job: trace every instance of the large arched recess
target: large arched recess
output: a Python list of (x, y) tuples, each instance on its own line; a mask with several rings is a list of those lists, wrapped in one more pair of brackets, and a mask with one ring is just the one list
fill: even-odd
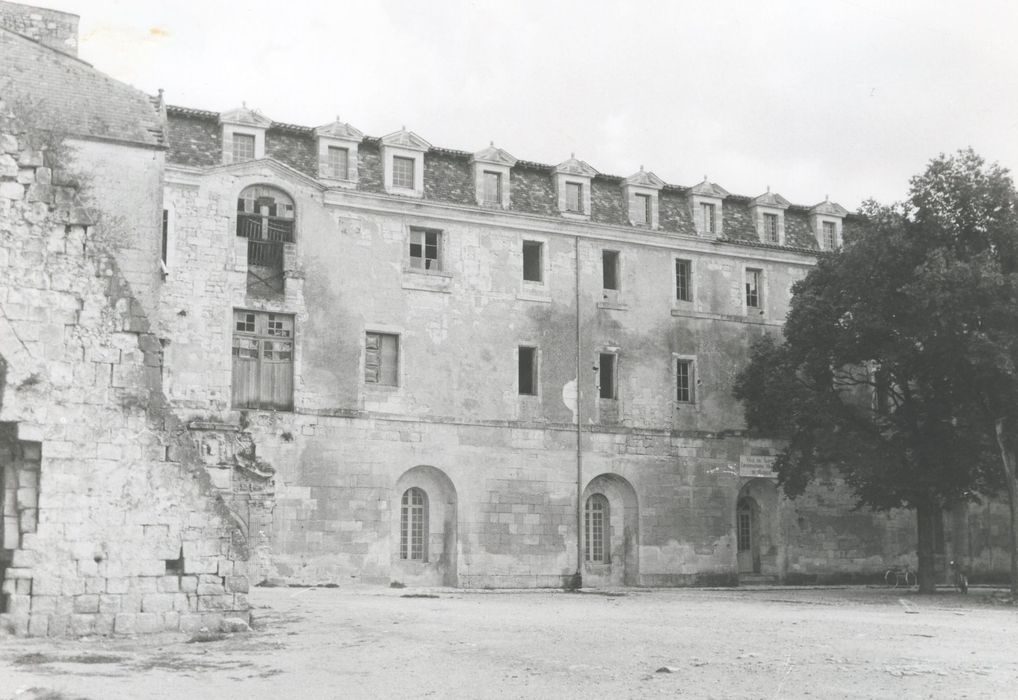
[[(453, 482), (441, 469), (427, 465), (418, 465), (406, 471), (396, 482), (391, 499), (391, 579), (405, 584), (458, 586), (457, 562), (458, 541), (457, 524), (457, 494)], [(426, 545), (423, 559), (414, 559), (400, 546), (404, 522), (403, 511), (404, 495), (412, 489), (418, 489), (426, 495)]]
[[(616, 474), (604, 473), (592, 479), (583, 491), (581, 506), (584, 511), (584, 526), (580, 531), (581, 550), (584, 554), (583, 585), (592, 587), (625, 585), (630, 586), (639, 586), (639, 516), (637, 494), (628, 480)], [(587, 540), (587, 504), (595, 494), (602, 494), (608, 501), (608, 531), (605, 538), (607, 545), (607, 562), (589, 561), (590, 551)]]

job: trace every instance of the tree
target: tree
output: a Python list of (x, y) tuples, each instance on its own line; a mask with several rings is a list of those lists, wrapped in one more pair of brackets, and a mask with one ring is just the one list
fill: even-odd
[(798, 496), (821, 468), (834, 468), (843, 475), (861, 503), (876, 509), (909, 508), (916, 510), (920, 591), (934, 591), (934, 524), (945, 506), (1008, 486), (1012, 508), (1012, 588), (1016, 581), (1014, 472), (1018, 409), (1015, 361), (1018, 356), (1018, 224), (1014, 187), (1005, 169), (988, 165), (969, 150), (933, 159), (924, 173), (912, 179), (909, 200), (899, 205), (863, 204), (864, 225), (840, 253), (822, 256), (806, 278), (795, 285), (782, 343), (768, 338), (754, 346), (751, 361), (736, 382), (735, 395), (744, 402), (749, 428), (788, 440), (776, 464), (780, 482), (788, 496)]

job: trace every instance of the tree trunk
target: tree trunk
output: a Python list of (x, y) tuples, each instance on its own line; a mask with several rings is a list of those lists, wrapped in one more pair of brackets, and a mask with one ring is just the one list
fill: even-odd
[(1016, 482), (1016, 456), (1014, 450), (1008, 449), (1005, 433), (1005, 421), (1002, 417), (995, 420), (995, 433), (1004, 471), (1007, 489), (1010, 518), (1009, 546), (1010, 550), (1010, 589), (1012, 606), (1018, 604), (1018, 482)]
[(924, 496), (919, 501), (916, 508), (918, 543), (917, 549), (918, 563), (918, 581), (920, 593), (934, 593), (936, 584), (935, 575), (935, 537), (936, 533), (935, 518), (940, 516), (940, 510), (931, 499)]

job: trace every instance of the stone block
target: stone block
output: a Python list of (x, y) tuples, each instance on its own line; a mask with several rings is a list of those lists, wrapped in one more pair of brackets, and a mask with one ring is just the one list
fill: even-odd
[(198, 577), (193, 575), (191, 576), (181, 576), (179, 579), (179, 591), (186, 593), (193, 593), (197, 591)]
[(149, 634), (163, 631), (163, 613), (149, 613), (143, 612), (136, 615), (136, 632), (142, 634)]
[(152, 594), (147, 594), (142, 597), (142, 613), (165, 613), (173, 610), (174, 595), (165, 593), (154, 593)]
[(16, 615), (24, 614), (26, 615), (30, 612), (31, 606), (31, 597), (28, 595), (16, 595), (7, 595), (7, 612)]
[(199, 596), (210, 596), (221, 595), (225, 592), (222, 583), (199, 583), (196, 591)]
[(33, 595), (31, 603), (31, 610), (33, 613), (56, 612), (57, 608), (57, 602), (58, 598), (55, 596), (45, 596)]
[(60, 637), (65, 636), (68, 632), (71, 616), (70, 614), (54, 614), (50, 616), (48, 630), (48, 636), (53, 637)]
[(25, 187), (17, 182), (2, 182), (0, 185), (0, 199), (8, 199), (18, 201), (23, 200), (25, 193)]
[(29, 625), (29, 616), (27, 613), (23, 614), (5, 613), (0, 615), (0, 631), (5, 630), (16, 636), (27, 636)]
[(8, 154), (15, 154), (19, 153), (19, 147), (17, 138), (13, 134), (5, 133), (0, 135), (0, 152)]
[(95, 616), (95, 623), (94, 632), (99, 635), (108, 636), (112, 634), (113, 632), (115, 621), (115, 615), (111, 613), (101, 613)]
[(88, 577), (84, 579), (85, 585), (85, 594), (101, 594), (106, 592), (106, 579), (99, 577)]
[[(106, 592), (110, 594), (123, 594), (128, 592), (130, 580), (125, 577), (112, 577), (106, 579)], [(109, 569), (107, 569), (107, 573), (109, 573)]]
[(166, 631), (178, 631), (180, 627), (180, 620), (181, 616), (179, 612), (175, 611), (171, 611), (163, 614), (163, 629)]
[(203, 626), (203, 615), (192, 613), (180, 615), (179, 622), (179, 631), (184, 633), (193, 634), (199, 631)]
[(42, 612), (34, 612), (29, 616), (28, 631), (28, 635), (42, 637), (47, 636), (49, 632), (50, 614)]
[(234, 593), (247, 593), (249, 590), (249, 579), (245, 576), (228, 576), (226, 579), (226, 591)]
[(233, 597), (228, 595), (199, 595), (197, 598), (197, 610), (201, 612), (209, 612), (227, 610), (233, 608)]
[(70, 624), (68, 634), (77, 637), (93, 634), (95, 633), (96, 618), (99, 617), (95, 614), (74, 614), (70, 616)]
[(174, 593), (180, 591), (180, 578), (176, 576), (162, 576), (157, 579), (157, 587), (159, 592), (166, 593)]
[(13, 178), (17, 176), (19, 172), (19, 169), (15, 160), (13, 157), (7, 154), (2, 154), (0, 157), (0, 177), (8, 177)]
[(114, 632), (118, 634), (135, 634), (137, 630), (137, 615), (133, 613), (120, 613), (115, 615), (114, 626)]
[(75, 613), (83, 614), (90, 613), (97, 613), (99, 610), (99, 596), (95, 594), (83, 594), (74, 597), (73, 609)]

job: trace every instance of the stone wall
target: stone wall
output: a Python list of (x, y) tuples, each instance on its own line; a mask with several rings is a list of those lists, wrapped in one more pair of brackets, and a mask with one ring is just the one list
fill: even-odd
[[(79, 186), (53, 174), (68, 172), (68, 162), (51, 162), (69, 151), (50, 136), (35, 133), (0, 102), (0, 351), (7, 372), (0, 400), (0, 456), (5, 494), (2, 524), (4, 549), (2, 628), (37, 635), (128, 633), (193, 629), (216, 625), (224, 615), (246, 615), (248, 543), (210, 481), (188, 429), (177, 420), (162, 394), (163, 345), (117, 260), (136, 261), (133, 236), (121, 237), (95, 223), (117, 220), (115, 208), (86, 212), (83, 200), (109, 207), (120, 201), (143, 207), (157, 220), (161, 194), (150, 171), (161, 169), (161, 160), (123, 154), (121, 176), (103, 196), (79, 196)], [(78, 143), (76, 169), (87, 173), (89, 145)]]
[(17, 3), (0, 0), (0, 26), (14, 32), (33, 39), (54, 49), (73, 56), (77, 56), (78, 44), (78, 27), (79, 17), (73, 14)]

